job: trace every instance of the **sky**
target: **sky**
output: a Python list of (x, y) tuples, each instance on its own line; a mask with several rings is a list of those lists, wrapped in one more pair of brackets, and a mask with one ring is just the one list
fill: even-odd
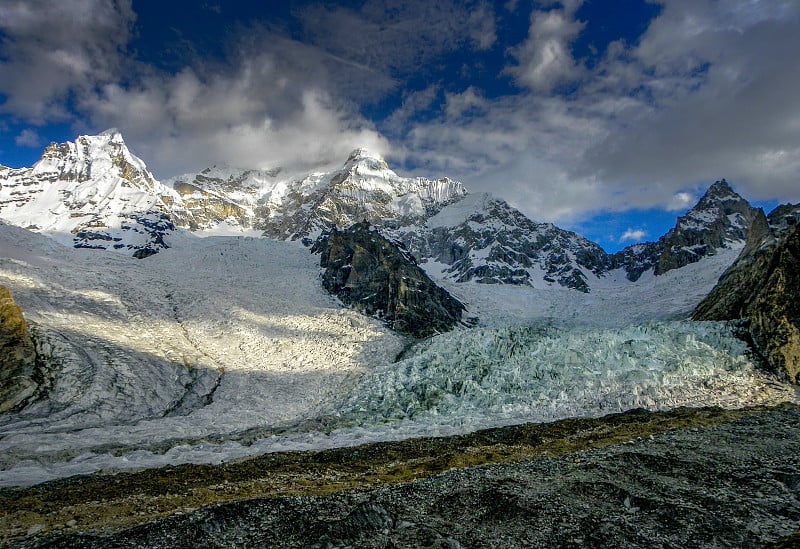
[(33, 165), (46, 145), (116, 127), (159, 180), (222, 163), (238, 167), (312, 169), (340, 167), (352, 149), (365, 146), (383, 155), (399, 175), (459, 178), (469, 189), (501, 196), (530, 217), (578, 231), (610, 251), (635, 242), (659, 238), (714, 181), (724, 177), (745, 198), (768, 209), (782, 202), (800, 202), (800, 3), (795, 0), (564, 0), (560, 1), (410, 0), (295, 1), (209, 0), (1, 0), (0, 5), (0, 164), (17, 167)]

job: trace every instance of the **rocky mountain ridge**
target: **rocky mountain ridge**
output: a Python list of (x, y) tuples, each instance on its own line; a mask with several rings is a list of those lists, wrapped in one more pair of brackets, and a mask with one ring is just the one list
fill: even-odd
[(367, 220), (391, 240), (402, 241), (416, 260), (435, 279), (492, 284), (528, 285), (535, 287), (561, 286), (586, 292), (617, 268), (632, 282), (651, 269), (656, 276), (714, 254), (719, 249), (743, 244), (755, 210), (723, 180), (716, 182), (694, 208), (678, 220), (674, 228), (656, 242), (636, 244), (612, 255), (576, 233), (533, 221), (501, 199), (482, 193), (469, 193), (462, 183), (449, 179), (406, 178), (397, 175), (380, 156), (365, 149), (356, 149), (339, 170), (292, 175), (281, 169), (247, 170), (218, 166), (158, 183), (141, 160), (129, 152), (119, 131), (111, 130), (97, 136), (81, 136), (73, 143), (51, 144), (33, 169), (0, 169), (0, 217), (15, 225), (43, 232), (70, 246), (115, 250), (144, 258), (170, 246), (170, 239), (181, 229), (210, 235), (224, 226), (228, 232), (256, 231), (267, 237), (280, 240), (302, 240), (309, 246), (320, 233)]
[(800, 380), (800, 205), (787, 204), (777, 208), (767, 216), (759, 209), (752, 225), (746, 245), (736, 262), (722, 275), (716, 287), (697, 307), (692, 316), (697, 320), (743, 320), (756, 348), (773, 368), (796, 383)]
[(731, 188), (724, 178), (711, 185), (699, 202), (684, 215), (678, 218), (675, 226), (655, 242), (647, 242), (630, 246), (611, 256), (612, 267), (621, 267), (626, 270), (628, 280), (635, 281), (645, 272), (652, 269), (656, 276), (698, 261), (704, 257), (715, 254), (719, 249), (742, 245), (746, 241), (749, 229), (756, 216), (757, 210)]

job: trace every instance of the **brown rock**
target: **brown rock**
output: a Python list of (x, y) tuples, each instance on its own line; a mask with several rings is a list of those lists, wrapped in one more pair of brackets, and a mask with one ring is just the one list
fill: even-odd
[(322, 275), (323, 286), (346, 304), (366, 314), (381, 318), (397, 331), (415, 337), (425, 337), (451, 329), (460, 321), (464, 306), (443, 289), (438, 286), (416, 265), (412, 256), (374, 230), (371, 230), (367, 221), (355, 225), (344, 231), (332, 229), (328, 235), (317, 241), (311, 251), (321, 253), (320, 265), (325, 269)]
[(755, 219), (746, 245), (738, 259), (721, 277), (716, 287), (698, 306), (692, 315), (695, 320), (728, 320), (743, 319), (757, 349), (774, 369), (787, 375), (792, 382), (800, 384), (800, 225), (785, 227), (769, 223), (761, 210)]
[(0, 413), (13, 409), (36, 393), (38, 386), (34, 379), (36, 368), (36, 356), (34, 344), (27, 322), (23, 316), (21, 308), (15, 303), (8, 288), (0, 285)]

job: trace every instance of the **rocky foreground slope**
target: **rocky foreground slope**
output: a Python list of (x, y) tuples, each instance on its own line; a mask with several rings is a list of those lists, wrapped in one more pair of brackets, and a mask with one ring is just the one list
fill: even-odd
[(70, 479), (33, 488), (0, 490), (4, 529), (1, 541), (11, 547), (230, 547), (253, 546), (314, 547), (760, 547), (789, 535), (800, 527), (800, 410), (792, 405), (779, 408), (730, 411), (685, 409), (655, 414), (638, 411), (596, 419), (578, 419), (543, 425), (521, 425), (450, 438), (422, 439), (345, 449), (271, 455), (219, 466), (189, 466), (106, 476)]
[(16, 303), (7, 287), (0, 285), (0, 412), (5, 412), (21, 406), (34, 395), (39, 386), (35, 379), (37, 375), (36, 352), (33, 339), (27, 322), (20, 307)]

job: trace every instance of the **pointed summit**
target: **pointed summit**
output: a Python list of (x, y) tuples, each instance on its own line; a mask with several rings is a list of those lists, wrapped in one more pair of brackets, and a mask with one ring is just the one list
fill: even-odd
[(79, 136), (74, 142), (52, 143), (46, 148), (41, 158), (33, 167), (13, 170), (0, 174), (0, 218), (16, 225), (47, 234), (66, 245), (82, 248), (112, 249), (142, 258), (166, 247), (164, 237), (175, 228), (174, 221), (184, 222), (185, 209), (178, 194), (155, 180), (143, 161), (130, 152), (119, 130), (111, 129), (100, 134)]
[(351, 152), (345, 164), (345, 169), (349, 169), (356, 166), (363, 166), (373, 171), (390, 170), (390, 169), (384, 158), (379, 153), (364, 147), (355, 149)]
[(635, 281), (645, 272), (652, 269), (656, 275), (696, 262), (707, 256), (715, 255), (718, 249), (730, 248), (743, 246), (758, 210), (733, 190), (724, 177), (710, 186), (695, 206), (677, 220), (676, 225), (656, 242), (643, 243), (628, 247), (612, 255), (612, 264), (626, 270), (628, 280)]
[(742, 209), (738, 206), (748, 202), (734, 191), (724, 178), (717, 181), (709, 187), (704, 195), (692, 210), (706, 210), (714, 208), (733, 209)]
[(757, 209), (733, 190), (726, 180), (722, 179), (714, 183), (695, 206), (677, 221), (676, 226), (663, 237), (663, 249), (655, 269), (655, 274), (662, 274), (670, 270), (698, 261), (703, 257), (715, 254), (717, 249), (743, 245), (747, 238), (749, 229), (757, 214)]

